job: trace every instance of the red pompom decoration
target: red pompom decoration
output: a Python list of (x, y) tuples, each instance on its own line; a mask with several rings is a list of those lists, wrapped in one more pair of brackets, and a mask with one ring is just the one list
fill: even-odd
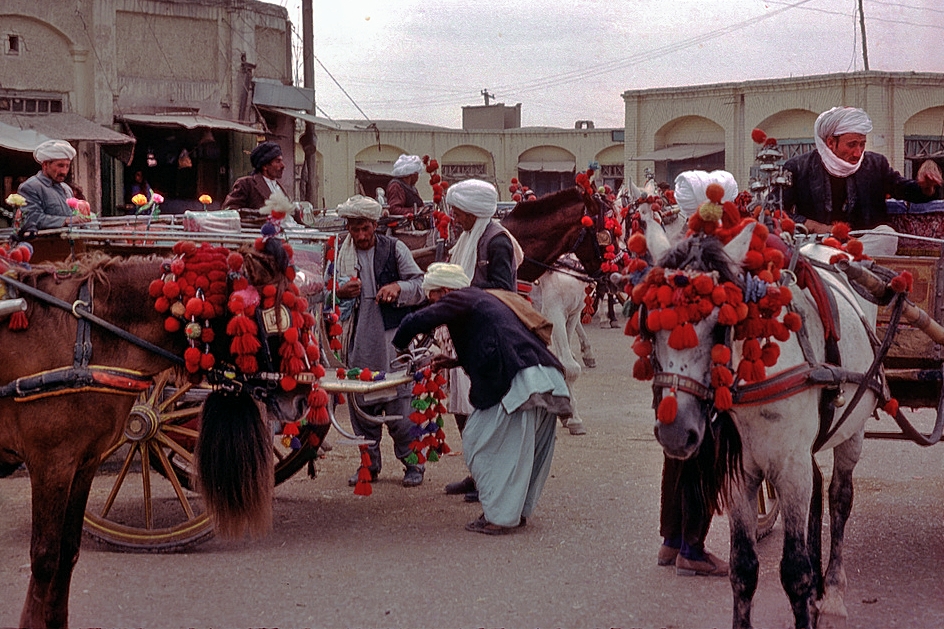
[(899, 402), (894, 398), (890, 398), (883, 407), (884, 411), (893, 417), (897, 416), (899, 409)]
[(802, 318), (797, 312), (790, 312), (785, 315), (784, 314), (783, 323), (785, 327), (792, 332), (796, 332), (802, 328)]
[(724, 188), (720, 183), (713, 182), (706, 187), (705, 193), (707, 198), (713, 203), (720, 204), (724, 196), (725, 192)]
[(762, 130), (758, 128), (754, 128), (751, 133), (752, 141), (758, 144), (762, 144), (766, 141), (767, 137), (766, 133)]
[(849, 238), (850, 226), (848, 223), (842, 222), (837, 222), (832, 225), (831, 231), (831, 235), (841, 242), (845, 242)]
[(660, 402), (657, 409), (657, 417), (658, 421), (664, 424), (670, 424), (674, 422), (677, 416), (678, 404), (677, 399), (674, 394), (667, 394)]
[(593, 218), (585, 215), (581, 219), (581, 224), (585, 227), (589, 228), (593, 226)]

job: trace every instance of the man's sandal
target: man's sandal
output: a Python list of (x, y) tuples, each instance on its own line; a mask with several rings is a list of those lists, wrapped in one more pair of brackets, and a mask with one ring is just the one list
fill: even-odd
[(488, 535), (502, 535), (510, 533), (526, 524), (526, 519), (522, 517), (517, 527), (505, 527), (488, 522), (483, 514), (475, 520), (466, 524), (465, 528), (467, 531), (480, 533)]

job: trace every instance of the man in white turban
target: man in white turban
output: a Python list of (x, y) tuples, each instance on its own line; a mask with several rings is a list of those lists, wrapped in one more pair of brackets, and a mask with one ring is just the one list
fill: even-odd
[(393, 177), (388, 184), (386, 190), (386, 197), (389, 215), (401, 215), (414, 214), (425, 204), (416, 188), (423, 165), (422, 160), (419, 156), (402, 154), (396, 161), (392, 173)]
[(794, 212), (797, 222), (802, 223), (812, 232), (828, 233), (833, 223), (839, 221), (847, 223), (854, 229), (873, 229), (887, 222), (888, 217), (885, 199), (889, 197), (919, 203), (931, 201), (940, 192), (941, 180), (939, 172), (919, 172), (917, 180), (907, 179), (894, 170), (883, 155), (865, 150), (867, 136), (872, 130), (872, 122), (864, 110), (851, 107), (835, 107), (820, 114), (814, 125), (815, 150), (792, 158), (783, 165), (792, 175), (792, 186), (784, 190), (784, 209)]
[(572, 413), (563, 368), (544, 342), (521, 318), (540, 317), (525, 303), (516, 307), (525, 311), (518, 314), (500, 296), (477, 287), (455, 288), (469, 281), (457, 264), (430, 265), (425, 282), (432, 304), (405, 317), (393, 340), (395, 347), (405, 348), (413, 337), (421, 333), (429, 334), (442, 325), (447, 328), (455, 348), (455, 359), (440, 354), (431, 364), (432, 368), (461, 367), (470, 377), (469, 401), (473, 409), (462, 436), (464, 458), (478, 488), (484, 514), (464, 526), (468, 531), (490, 535), (502, 535), (520, 530), (533, 512), (550, 470), (554, 447), (556, 415)]
[[(454, 219), (463, 230), (450, 254), (450, 261), (462, 268), (471, 281), (471, 285), (485, 289), (500, 289), (515, 292), (517, 288), (517, 269), (524, 257), (520, 246), (512, 235), (493, 217), (497, 209), (498, 195), (496, 188), (490, 183), (470, 178), (447, 187), (445, 202)], [(468, 416), (473, 410), (468, 398), (470, 382), (467, 375), (460, 369), (450, 370), (450, 386), (447, 406), (455, 417), (460, 434), (464, 428)], [(445, 490), (447, 494), (466, 494), (468, 501), (475, 499), (473, 479), (469, 476), (462, 481), (448, 484)]]
[[(423, 275), (405, 244), (393, 238), (375, 233), (382, 208), (374, 199), (357, 195), (338, 206), (338, 214), (347, 220), (348, 235), (340, 246), (335, 264), (328, 266), (330, 285), (336, 286), (336, 296), (341, 302), (344, 355), (341, 360), (350, 368), (367, 368), (374, 372), (387, 371), (396, 353), (391, 341), (401, 320), (426, 298), (422, 289)], [(391, 391), (388, 397), (380, 401), (374, 396), (368, 401), (352, 394), (350, 411), (351, 423), (355, 433), (373, 442), (369, 447), (371, 480), (377, 479), (382, 467), (380, 444), (383, 426), (364, 419), (355, 409), (354, 402), (369, 415), (396, 415), (400, 418), (385, 422), (394, 443), (394, 454), (406, 466), (402, 484), (407, 487), (415, 487), (423, 482), (425, 466), (407, 463), (406, 459), (412, 452), (410, 445), (414, 438), (410, 418), (411, 386), (403, 385)], [(348, 483), (355, 485), (359, 476), (355, 473)]]
[(34, 151), (34, 159), (40, 164), (41, 170), (21, 184), (17, 192), (27, 200), (22, 209), (24, 219), (20, 230), (25, 232), (38, 230), (59, 228), (64, 226), (91, 221), (91, 217), (76, 211), (67, 202), (75, 196), (71, 188), (65, 181), (69, 173), (72, 161), (76, 155), (76, 150), (67, 142), (60, 140), (49, 140), (39, 145)]

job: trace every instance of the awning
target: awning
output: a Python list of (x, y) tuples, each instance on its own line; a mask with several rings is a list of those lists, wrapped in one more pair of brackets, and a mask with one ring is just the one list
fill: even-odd
[[(112, 130), (89, 120), (75, 113), (54, 113), (37, 115), (15, 114), (0, 114), (0, 124), (4, 125), (1, 135), (0, 145), (22, 151), (31, 151), (40, 143), (50, 138), (71, 141), (86, 141), (106, 145), (119, 145), (134, 144), (134, 138)], [(14, 143), (24, 148), (11, 147), (7, 142)], [(18, 139), (12, 139), (15, 134)]]
[(31, 152), (40, 144), (50, 139), (50, 138), (30, 129), (25, 130), (0, 122), (0, 147), (22, 152)]
[(358, 170), (365, 171), (369, 173), (377, 175), (390, 176), (392, 177), (394, 163), (388, 162), (381, 162), (379, 163), (355, 163), (355, 169)]
[(153, 126), (160, 126), (183, 127), (189, 129), (203, 128), (225, 130), (255, 134), (260, 134), (260, 130), (242, 123), (234, 121), (193, 114), (181, 114), (124, 114), (119, 118), (129, 123)]
[(701, 157), (725, 151), (725, 145), (722, 143), (712, 143), (710, 144), (693, 144), (675, 145), (655, 150), (645, 154), (634, 157), (628, 159), (628, 161), (679, 161)]
[(566, 173), (575, 171), (575, 161), (520, 161), (517, 165), (518, 170), (533, 172), (547, 172)]

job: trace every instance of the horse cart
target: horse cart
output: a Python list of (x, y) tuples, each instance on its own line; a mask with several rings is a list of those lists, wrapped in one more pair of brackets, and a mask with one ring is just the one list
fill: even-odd
[[(200, 410), (214, 386), (207, 381), (182, 381), (173, 369), (161, 373), (138, 395), (119, 438), (105, 451), (90, 491), (83, 527), (85, 535), (108, 548), (136, 552), (165, 552), (189, 548), (214, 536), (214, 525), (195, 487), (194, 449), (199, 432)], [(49, 231), (32, 240), (34, 264), (46, 260), (59, 260), (98, 250), (113, 256), (157, 254), (168, 258), (175, 243), (189, 241), (234, 248), (253, 243), (259, 236), (259, 230), (240, 227), (239, 219), (222, 213), (188, 213), (184, 216), (103, 218), (88, 226)], [(331, 352), (322, 349), (321, 363), (327, 370), (319, 385), (329, 396), (329, 424), (302, 423), (297, 434), (288, 434), (285, 421), (269, 417), (276, 485), (283, 482), (306, 467), (312, 477), (319, 448), (331, 426), (352, 444), (362, 441), (343, 427), (334, 413), (339, 394), (369, 394), (412, 381), (414, 375), (407, 364), (381, 381), (368, 382), (338, 378), (334, 368), (341, 364)], [(325, 295), (323, 276), (325, 248), (333, 232), (308, 228), (286, 229), (281, 237), (292, 246), (297, 274), (296, 279), (322, 334), (322, 348), (327, 346), (321, 319)], [(267, 375), (269, 381), (278, 382), (278, 372)], [(299, 383), (308, 384), (303, 376), (311, 374), (299, 374)]]

